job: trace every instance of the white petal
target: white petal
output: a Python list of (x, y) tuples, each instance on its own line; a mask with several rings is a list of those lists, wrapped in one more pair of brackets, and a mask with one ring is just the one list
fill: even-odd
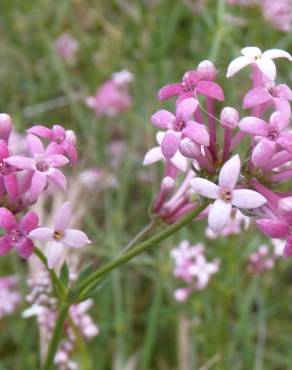
[(187, 170), (188, 166), (188, 162), (187, 158), (182, 155), (178, 150), (175, 155), (170, 160), (173, 165), (181, 171), (184, 172)]
[(219, 184), (220, 188), (222, 187), (226, 187), (227, 189), (232, 190), (235, 186), (238, 180), (240, 172), (241, 164), (240, 158), (239, 155), (235, 155), (226, 162), (225, 163), (222, 167), (219, 174)]
[(254, 59), (261, 56), (262, 54), (261, 50), (257, 47), (246, 47), (242, 49), (241, 48), (241, 53), (245, 56)]
[(86, 234), (83, 232), (79, 230), (71, 229), (67, 229), (63, 238), (62, 237), (62, 242), (69, 247), (78, 248), (85, 246), (87, 244), (91, 243)]
[(63, 254), (64, 247), (62, 242), (54, 241), (50, 242), (49, 242), (46, 248), (46, 254), (47, 258), (48, 266), (50, 269), (54, 267), (61, 259)]
[(232, 204), (236, 206), (237, 207), (245, 209), (252, 209), (257, 208), (262, 206), (267, 202), (266, 198), (259, 193), (253, 190), (247, 189), (238, 189), (233, 191)]
[(163, 159), (164, 157), (162, 153), (161, 148), (158, 146), (151, 149), (146, 153), (143, 161), (143, 165), (149, 165)]
[(226, 77), (228, 78), (231, 77), (235, 74), (240, 70), (253, 62), (250, 58), (243, 56), (241, 56), (236, 58), (228, 65)]
[(194, 190), (197, 193), (208, 198), (214, 199), (218, 199), (218, 195), (219, 187), (215, 184), (208, 180), (201, 178), (195, 178), (191, 180), (190, 180), (189, 184)]
[(30, 232), (29, 234), (29, 238), (33, 239), (31, 240), (36, 240), (44, 243), (45, 242), (51, 241), (53, 238), (54, 233), (54, 229), (46, 227), (38, 227)]
[(292, 56), (286, 51), (279, 49), (270, 49), (266, 51), (262, 54), (263, 59), (264, 58), (273, 59), (278, 58), (282, 58), (280, 57), (286, 58), (291, 61), (292, 61)]
[(230, 202), (226, 202), (220, 199), (217, 199), (212, 206), (210, 212), (209, 210), (208, 222), (209, 226), (213, 232), (217, 233), (221, 231), (226, 225), (229, 219), (231, 212), (232, 208), (232, 204)]
[(273, 60), (266, 58), (261, 58), (256, 61), (257, 66), (258, 66), (262, 73), (272, 81), (274, 81), (276, 76), (276, 67), (274, 62), (273, 61)]
[(163, 139), (165, 134), (165, 132), (159, 131), (158, 131), (156, 135), (156, 139), (158, 144), (161, 145)]

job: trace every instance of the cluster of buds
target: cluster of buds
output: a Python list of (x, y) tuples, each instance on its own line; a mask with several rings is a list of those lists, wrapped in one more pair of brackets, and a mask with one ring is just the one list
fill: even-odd
[[(274, 238), (288, 238), (284, 253), (287, 256), (292, 254), (292, 202), (291, 193), (283, 192), (283, 184), (292, 178), (291, 162), (292, 158), (292, 132), (288, 131), (291, 115), (290, 100), (292, 100), (292, 92), (286, 84), (276, 84), (276, 66), (273, 60), (277, 58), (285, 58), (292, 62), (292, 56), (287, 52), (275, 48), (262, 53), (258, 47), (247, 47), (242, 50), (242, 56), (235, 58), (228, 67), (226, 77), (230, 78), (246, 66), (250, 66), (252, 70), (251, 78), (252, 86), (243, 98), (242, 108), (251, 112), (246, 116), (240, 117), (239, 111), (232, 107), (223, 107), (217, 119), (216, 115), (218, 108), (216, 104), (225, 100), (223, 90), (215, 81), (217, 74), (216, 67), (209, 61), (202, 61), (196, 69), (185, 73), (181, 82), (167, 85), (159, 91), (158, 98), (162, 101), (176, 96), (176, 105), (175, 114), (166, 110), (160, 110), (151, 117), (152, 124), (161, 130), (157, 135), (159, 145), (146, 153), (143, 164), (151, 164), (159, 160), (165, 161), (165, 175), (161, 183), (161, 189), (154, 202), (153, 213), (168, 223), (173, 223), (200, 204), (199, 196), (214, 200), (213, 205), (209, 204), (199, 217), (208, 216), (208, 224), (213, 233), (220, 234), (229, 223), (238, 208), (244, 215), (257, 217), (257, 225), (263, 233)], [(249, 146), (243, 139), (249, 136)], [(182, 181), (180, 173), (185, 173)]]
[(0, 319), (7, 315), (9, 315), (13, 314), (18, 307), (21, 301), (21, 297), (20, 293), (18, 289), (17, 280), (15, 276), (2, 276), (4, 277), (0, 277)]
[[(16, 142), (10, 139), (12, 128), (12, 120), (7, 114), (0, 114), (0, 226), (4, 233), (0, 238), (0, 255), (3, 256), (13, 249), (23, 258), (28, 258), (32, 254), (34, 245), (32, 239), (36, 239), (42, 242), (51, 241), (51, 248), (52, 254), (58, 250), (60, 257), (61, 251), (60, 247), (62, 240), (67, 245), (75, 247), (82, 246), (90, 242), (82, 231), (67, 229), (71, 214), (70, 205), (65, 203), (56, 217), (55, 229), (38, 228), (39, 218), (36, 213), (28, 210), (29, 206), (36, 204), (42, 194), (50, 188), (58, 188), (63, 191), (67, 191), (67, 178), (59, 168), (77, 162), (76, 138), (72, 130), (66, 130), (59, 125), (54, 125), (51, 129), (40, 125), (33, 126), (27, 130), (25, 152), (14, 154), (18, 150), (12, 145)], [(44, 232), (39, 239), (39, 231)]]
[[(94, 302), (90, 299), (71, 306), (69, 313), (69, 317), (64, 324), (63, 337), (55, 357), (55, 363), (59, 370), (74, 370), (78, 368), (77, 363), (71, 359), (77, 344), (77, 336), (82, 337), (85, 341), (89, 341), (98, 335), (99, 330), (88, 312)], [(42, 332), (45, 337), (45, 341), (48, 343), (51, 337), (57, 317), (58, 312), (57, 299), (54, 294), (49, 276), (46, 272), (42, 272), (40, 276), (35, 280), (31, 278), (29, 282), (30, 292), (26, 298), (31, 306), (23, 312), (23, 317), (37, 316), (39, 326)]]
[(220, 262), (217, 258), (211, 262), (208, 262), (204, 253), (204, 247), (202, 244), (198, 244), (191, 246), (189, 241), (183, 240), (179, 245), (179, 246), (171, 251), (171, 256), (173, 259), (175, 264), (173, 273), (175, 277), (187, 283), (187, 287), (177, 289), (174, 294), (176, 300), (181, 301), (185, 301), (192, 292), (202, 290), (206, 288), (212, 275), (218, 272)]
[(108, 117), (114, 117), (121, 113), (130, 107), (132, 103), (131, 97), (129, 93), (129, 85), (133, 80), (133, 75), (127, 70), (123, 70), (118, 72), (113, 73), (111, 79), (103, 83), (98, 89), (95, 96), (91, 96), (87, 97), (85, 102), (87, 106), (93, 109), (97, 117), (105, 116)]

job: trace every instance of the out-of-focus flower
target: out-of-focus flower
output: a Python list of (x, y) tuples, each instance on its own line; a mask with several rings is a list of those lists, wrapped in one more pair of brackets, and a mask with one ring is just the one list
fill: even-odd
[(189, 241), (183, 240), (178, 247), (171, 251), (171, 256), (173, 259), (175, 264), (173, 273), (175, 277), (187, 283), (187, 287), (177, 289), (174, 294), (177, 301), (185, 301), (192, 292), (198, 290), (202, 290), (206, 288), (212, 275), (218, 271), (219, 267), (219, 260), (217, 259), (211, 262), (208, 262), (204, 254), (204, 246), (199, 243), (193, 246), (191, 246)]
[(260, 274), (264, 272), (268, 271), (274, 268), (276, 262), (283, 254), (283, 242), (281, 246), (282, 247), (280, 252), (280, 245), (278, 241), (272, 240), (274, 246), (274, 250), (272, 252), (266, 244), (261, 245), (257, 250), (250, 255), (248, 260), (247, 271), (253, 274)]
[(79, 47), (79, 43), (72, 35), (68, 33), (63, 33), (55, 42), (55, 47), (56, 51), (60, 58), (67, 62), (72, 63), (75, 61), (77, 52), (78, 52)]
[(21, 296), (18, 290), (17, 284), (17, 280), (15, 276), (3, 276), (1, 277), (0, 278), (0, 319), (7, 315), (9, 315), (13, 314), (18, 307), (21, 301)]
[(103, 116), (114, 117), (121, 113), (131, 106), (132, 102), (132, 99), (129, 93), (129, 83), (131, 83), (133, 79), (131, 72), (125, 71), (118, 72), (113, 75), (112, 79), (105, 82), (102, 85), (97, 91), (95, 96), (91, 96), (86, 98), (85, 102), (90, 108), (94, 109), (97, 117)]
[(72, 213), (71, 207), (69, 202), (65, 202), (59, 210), (55, 217), (55, 223), (54, 228), (45, 227), (41, 227), (37, 228), (30, 232), (29, 237), (33, 240), (39, 241), (43, 243), (47, 243), (46, 251), (46, 255), (48, 260), (48, 264), (49, 268), (53, 268), (60, 260), (63, 254), (64, 247), (80, 248), (90, 243), (90, 241), (84, 232), (77, 230), (68, 228), (71, 219)]

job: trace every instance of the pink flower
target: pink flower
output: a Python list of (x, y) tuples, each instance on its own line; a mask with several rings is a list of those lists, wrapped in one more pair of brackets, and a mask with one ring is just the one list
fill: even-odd
[(264, 244), (263, 244), (254, 252), (249, 256), (249, 259), (247, 269), (250, 273), (255, 274), (260, 274), (267, 271), (272, 269), (274, 267), (276, 260), (276, 256), (272, 253), (269, 250), (268, 246)]
[(55, 42), (55, 47), (58, 54), (60, 58), (68, 62), (73, 62), (76, 56), (76, 54), (79, 48), (79, 44), (77, 40), (68, 33), (65, 33), (59, 37)]
[(17, 281), (15, 276), (1, 276), (0, 279), (0, 319), (7, 315), (9, 315), (13, 314), (19, 305), (21, 301), (21, 296), (18, 289), (17, 285)]
[(46, 151), (51, 154), (60, 154), (68, 156), (72, 164), (75, 164), (77, 160), (76, 141), (76, 136), (72, 130), (65, 130), (61, 125), (55, 125), (50, 129), (44, 126), (40, 125), (36, 125), (31, 127), (31, 128), (27, 130), (28, 133), (36, 135), (46, 139), (50, 141), (50, 143)]
[(276, 111), (271, 115), (269, 123), (267, 123), (262, 119), (255, 117), (245, 117), (239, 122), (239, 126), (242, 131), (251, 134), (252, 136), (256, 136), (258, 142), (254, 148), (252, 154), (252, 161), (255, 166), (262, 167), (269, 163), (272, 157), (275, 153), (278, 145), (292, 153), (292, 133), (283, 131), (287, 128), (289, 121), (283, 113)]
[(291, 32), (292, 28), (292, 0), (276, 0), (278, 1), (270, 0), (262, 0), (262, 7), (265, 18), (272, 23), (274, 27), (285, 32)]
[(209, 226), (215, 233), (223, 229), (226, 225), (229, 219), (232, 209), (232, 205), (245, 209), (252, 209), (260, 207), (266, 203), (266, 199), (262, 195), (255, 191), (248, 189), (235, 189), (235, 187), (239, 177), (241, 164), (239, 156), (237, 155), (228, 160), (222, 167), (219, 174), (219, 185), (217, 185), (208, 180), (201, 178), (195, 178), (190, 181), (190, 185), (198, 194), (215, 200), (214, 204), (209, 212), (208, 220)]
[(6, 159), (9, 158), (10, 153), (6, 141), (0, 139), (0, 197), (3, 198), (7, 192), (9, 202), (14, 203), (17, 199), (19, 195), (19, 189), (18, 182), (14, 168), (6, 162)]
[(177, 83), (169, 84), (161, 88), (158, 94), (158, 99), (162, 101), (177, 96), (178, 98), (177, 104), (183, 100), (189, 98), (197, 98), (197, 94), (212, 98), (216, 100), (223, 101), (224, 99), (224, 95), (223, 91), (219, 85), (212, 81), (216, 76), (216, 70), (214, 66), (210, 61), (204, 61), (199, 64), (198, 70), (191, 70), (185, 73), (181, 83)]
[(28, 258), (32, 254), (33, 250), (33, 244), (28, 235), (31, 231), (37, 227), (38, 223), (38, 216), (33, 212), (28, 212), (19, 222), (12, 213), (12, 212), (2, 206), (0, 209), (0, 227), (5, 231), (4, 235), (0, 237), (0, 256), (6, 255), (14, 247), (16, 251), (22, 258)]
[(276, 67), (273, 59), (282, 57), (286, 58), (290, 61), (292, 61), (291, 55), (287, 52), (283, 50), (277, 49), (269, 49), (263, 53), (258, 47), (246, 47), (241, 50), (242, 56), (236, 58), (229, 64), (226, 77), (228, 78), (233, 76), (240, 70), (246, 66), (255, 64), (259, 69), (269, 80), (274, 81), (276, 74)]
[(161, 129), (165, 129), (167, 130), (161, 144), (161, 149), (164, 156), (168, 159), (173, 157), (176, 153), (179, 147), (180, 142), (185, 136), (199, 145), (208, 146), (209, 144), (209, 134), (205, 126), (194, 121), (193, 119), (193, 115), (198, 106), (198, 101), (193, 98), (187, 98), (180, 102), (177, 107), (175, 115), (166, 110), (160, 110), (150, 117), (153, 125)]
[(12, 129), (12, 121), (9, 115), (5, 113), (0, 113), (0, 138), (1, 140), (5, 140), (8, 144), (9, 137), (11, 133)]
[(56, 168), (66, 165), (69, 161), (65, 156), (58, 154), (50, 154), (45, 150), (41, 140), (32, 134), (29, 134), (27, 138), (28, 147), (33, 157), (31, 158), (20, 156), (11, 156), (5, 160), (6, 163), (19, 169), (33, 171), (33, 175), (31, 181), (31, 188), (30, 188), (33, 198), (37, 198), (45, 189), (48, 184), (48, 181), (51, 180), (60, 188), (64, 191), (66, 190), (67, 182), (66, 178), (61, 171)]
[(59, 262), (62, 257), (64, 246), (75, 248), (79, 248), (84, 246), (90, 243), (90, 241), (84, 232), (80, 231), (81, 230), (69, 229), (68, 227), (70, 223), (72, 212), (71, 207), (69, 202), (65, 202), (56, 214), (54, 228), (44, 227), (40, 227), (32, 231), (29, 235), (30, 239), (39, 241), (43, 243), (47, 243), (46, 253), (48, 260), (48, 264), (49, 268), (53, 267)]

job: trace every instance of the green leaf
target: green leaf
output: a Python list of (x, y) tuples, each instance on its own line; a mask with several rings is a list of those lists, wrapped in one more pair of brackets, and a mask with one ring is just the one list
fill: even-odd
[(61, 269), (60, 274), (60, 280), (62, 284), (65, 288), (67, 288), (69, 281), (69, 270), (68, 266), (66, 262), (64, 262)]

